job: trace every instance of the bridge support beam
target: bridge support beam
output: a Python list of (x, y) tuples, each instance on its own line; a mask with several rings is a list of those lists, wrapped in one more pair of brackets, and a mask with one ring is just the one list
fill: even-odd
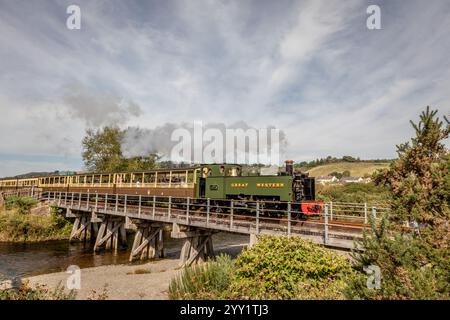
[(127, 244), (125, 225), (125, 219), (120, 217), (112, 217), (108, 216), (98, 217), (96, 215), (96, 219), (99, 219), (101, 222), (94, 247), (94, 251), (99, 251), (103, 247), (107, 250), (111, 249), (116, 250), (119, 248), (119, 241), (121, 246), (126, 246)]
[(207, 258), (213, 258), (214, 254), (212, 238), (213, 231), (198, 229), (196, 230), (188, 226), (186, 230), (182, 231), (179, 225), (174, 223), (171, 235), (172, 238), (185, 238), (184, 244), (181, 251), (180, 258), (180, 267), (186, 267), (191, 265), (194, 263), (206, 261)]
[(69, 243), (75, 239), (82, 240), (82, 241), (93, 240), (97, 234), (98, 228), (97, 221), (91, 221), (91, 215), (87, 214), (79, 213), (73, 213), (71, 209), (67, 209), (66, 216), (68, 218), (75, 218), (75, 219), (69, 239)]
[(256, 234), (250, 234), (250, 236), (248, 248), (250, 248), (255, 244), (257, 243), (258, 239)]
[(133, 223), (136, 225), (136, 232), (129, 260), (131, 262), (138, 259), (142, 260), (151, 259), (157, 257), (164, 258), (163, 241), (163, 225), (158, 223), (154, 223), (144, 222), (138, 220)]

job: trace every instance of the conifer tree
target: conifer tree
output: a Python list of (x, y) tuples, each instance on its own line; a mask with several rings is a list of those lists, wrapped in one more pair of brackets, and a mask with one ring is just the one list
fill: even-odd
[[(432, 110), (428, 107), (422, 113), (417, 124), (411, 121), (415, 134), (411, 141), (397, 146), (398, 160), (394, 161), (389, 168), (377, 176), (376, 183), (390, 187), (392, 200), (390, 213), (384, 217), (377, 223), (371, 219), (371, 231), (365, 234), (361, 244), (365, 251), (353, 253), (356, 263), (357, 275), (350, 279), (346, 293), (349, 298), (358, 299), (449, 299), (450, 268), (449, 251), (450, 181), (450, 153), (444, 142), (449, 137), (450, 124), (446, 116), (442, 122), (437, 116), (437, 110)], [(376, 266), (381, 271), (381, 286), (377, 289), (367, 287), (368, 276), (363, 270), (369, 266)]]

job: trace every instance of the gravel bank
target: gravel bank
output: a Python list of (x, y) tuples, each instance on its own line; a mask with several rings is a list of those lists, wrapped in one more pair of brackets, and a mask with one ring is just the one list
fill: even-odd
[[(170, 252), (166, 252), (166, 258), (137, 265), (109, 265), (97, 267), (81, 269), (81, 289), (77, 291), (77, 299), (85, 299), (96, 297), (105, 290), (107, 299), (117, 300), (118, 299), (168, 299), (168, 289), (170, 281), (179, 272), (178, 259), (180, 248), (175, 248)], [(248, 236), (224, 234), (214, 234), (215, 253), (223, 252), (235, 257), (248, 243)], [(54, 288), (60, 284), (65, 286), (69, 275), (64, 272), (53, 273), (35, 276), (23, 279), (29, 281), (31, 285), (42, 284), (46, 285), (51, 288)]]

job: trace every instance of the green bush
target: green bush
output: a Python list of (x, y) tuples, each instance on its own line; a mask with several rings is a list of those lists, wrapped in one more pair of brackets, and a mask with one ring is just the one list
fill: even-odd
[(50, 240), (65, 239), (69, 237), (73, 225), (61, 215), (58, 212), (52, 211), (50, 215), (45, 216), (37, 215), (26, 215), (22, 214), (17, 211), (9, 211), (5, 213), (0, 213), (0, 241), (33, 241)]
[(318, 186), (317, 191), (317, 199), (327, 201), (346, 202), (363, 203), (363, 202), (384, 204), (390, 202), (390, 196), (389, 189), (386, 187), (377, 186), (372, 183), (365, 184), (355, 183), (350, 183), (348, 184), (340, 185)]
[(0, 288), (0, 300), (72, 300), (76, 298), (76, 294), (72, 289), (69, 293), (64, 292), (64, 287), (60, 284), (53, 290), (48, 289), (45, 285), (38, 285), (34, 288), (30, 286), (28, 282), (24, 282), (18, 289), (12, 289), (14, 288), (4, 290)]
[(39, 201), (31, 197), (26, 197), (10, 196), (5, 198), (5, 207), (7, 210), (16, 209), (18, 213), (23, 214), (25, 214), (29, 212), (31, 208), (35, 206), (38, 202)]
[(240, 254), (236, 260), (236, 270), (228, 294), (229, 298), (240, 299), (342, 299), (346, 276), (352, 273), (350, 263), (342, 256), (330, 250), (297, 237), (284, 237), (262, 236), (254, 246)]
[(206, 263), (193, 266), (183, 269), (180, 275), (172, 280), (169, 286), (169, 297), (172, 299), (221, 299), (225, 298), (224, 294), (229, 286), (234, 268), (234, 261), (227, 255), (219, 255), (215, 261), (210, 261)]
[[(398, 160), (391, 163), (390, 167), (377, 175), (375, 181), (390, 188), (392, 195), (392, 203), (389, 215), (385, 216), (377, 227), (373, 224), (361, 243), (365, 250), (354, 254), (356, 275), (348, 284), (347, 297), (351, 299), (406, 300), (450, 299), (450, 249), (449, 245), (450, 193), (450, 152), (446, 146), (450, 133), (450, 122), (446, 117), (442, 122), (437, 115), (438, 111), (427, 108), (421, 113), (419, 123), (411, 122), (415, 134), (410, 141), (397, 145)], [(366, 285), (366, 274), (363, 268), (371, 265), (377, 266), (381, 274), (381, 284), (378, 290), (368, 289)]]

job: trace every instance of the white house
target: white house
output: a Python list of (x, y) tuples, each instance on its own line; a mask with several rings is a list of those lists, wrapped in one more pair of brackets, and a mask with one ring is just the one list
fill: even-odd
[(365, 180), (361, 177), (342, 177), (340, 181), (343, 183), (363, 183), (364, 181)]
[(339, 180), (334, 176), (319, 176), (315, 178), (316, 182), (323, 185), (326, 184), (337, 183)]

